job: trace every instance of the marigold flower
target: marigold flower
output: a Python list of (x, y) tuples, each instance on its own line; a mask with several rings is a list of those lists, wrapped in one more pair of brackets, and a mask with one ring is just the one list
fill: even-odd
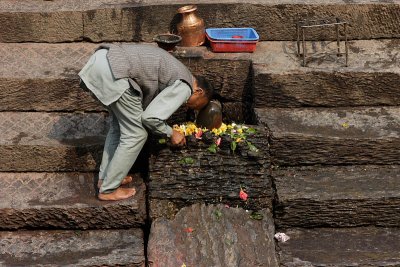
[(248, 195), (248, 194), (244, 192), (242, 188), (241, 187), (239, 195), (240, 199), (245, 200), (243, 201), (247, 201)]

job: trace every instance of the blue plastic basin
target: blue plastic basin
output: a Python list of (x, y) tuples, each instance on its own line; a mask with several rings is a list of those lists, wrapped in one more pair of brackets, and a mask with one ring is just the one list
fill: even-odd
[(258, 41), (259, 37), (258, 33), (252, 28), (208, 28), (207, 30), (206, 28), (206, 33), (210, 39), (221, 41)]

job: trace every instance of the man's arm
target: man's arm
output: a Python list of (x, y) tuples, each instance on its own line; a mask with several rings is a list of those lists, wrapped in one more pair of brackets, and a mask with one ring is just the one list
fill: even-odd
[(167, 119), (184, 103), (188, 100), (191, 94), (191, 90), (188, 84), (182, 81), (178, 80), (172, 85), (166, 88), (159, 93), (152, 101), (145, 110), (142, 115), (142, 123), (149, 129), (153, 132), (157, 134), (170, 136), (172, 144), (185, 144), (185, 139), (183, 135), (178, 132), (173, 130), (166, 122)]

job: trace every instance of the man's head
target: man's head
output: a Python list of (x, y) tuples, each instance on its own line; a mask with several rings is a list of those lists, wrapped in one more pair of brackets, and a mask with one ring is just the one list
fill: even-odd
[(191, 96), (189, 98), (186, 104), (188, 108), (196, 110), (200, 110), (208, 104), (211, 99), (213, 95), (213, 88), (211, 84), (203, 77), (199, 76), (195, 76), (195, 78), (193, 84), (193, 92)]

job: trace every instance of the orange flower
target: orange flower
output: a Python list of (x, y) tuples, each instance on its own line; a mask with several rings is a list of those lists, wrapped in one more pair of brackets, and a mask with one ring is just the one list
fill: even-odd
[(248, 195), (248, 194), (244, 192), (242, 188), (241, 187), (239, 195), (240, 199), (245, 200), (243, 201), (247, 201)]

